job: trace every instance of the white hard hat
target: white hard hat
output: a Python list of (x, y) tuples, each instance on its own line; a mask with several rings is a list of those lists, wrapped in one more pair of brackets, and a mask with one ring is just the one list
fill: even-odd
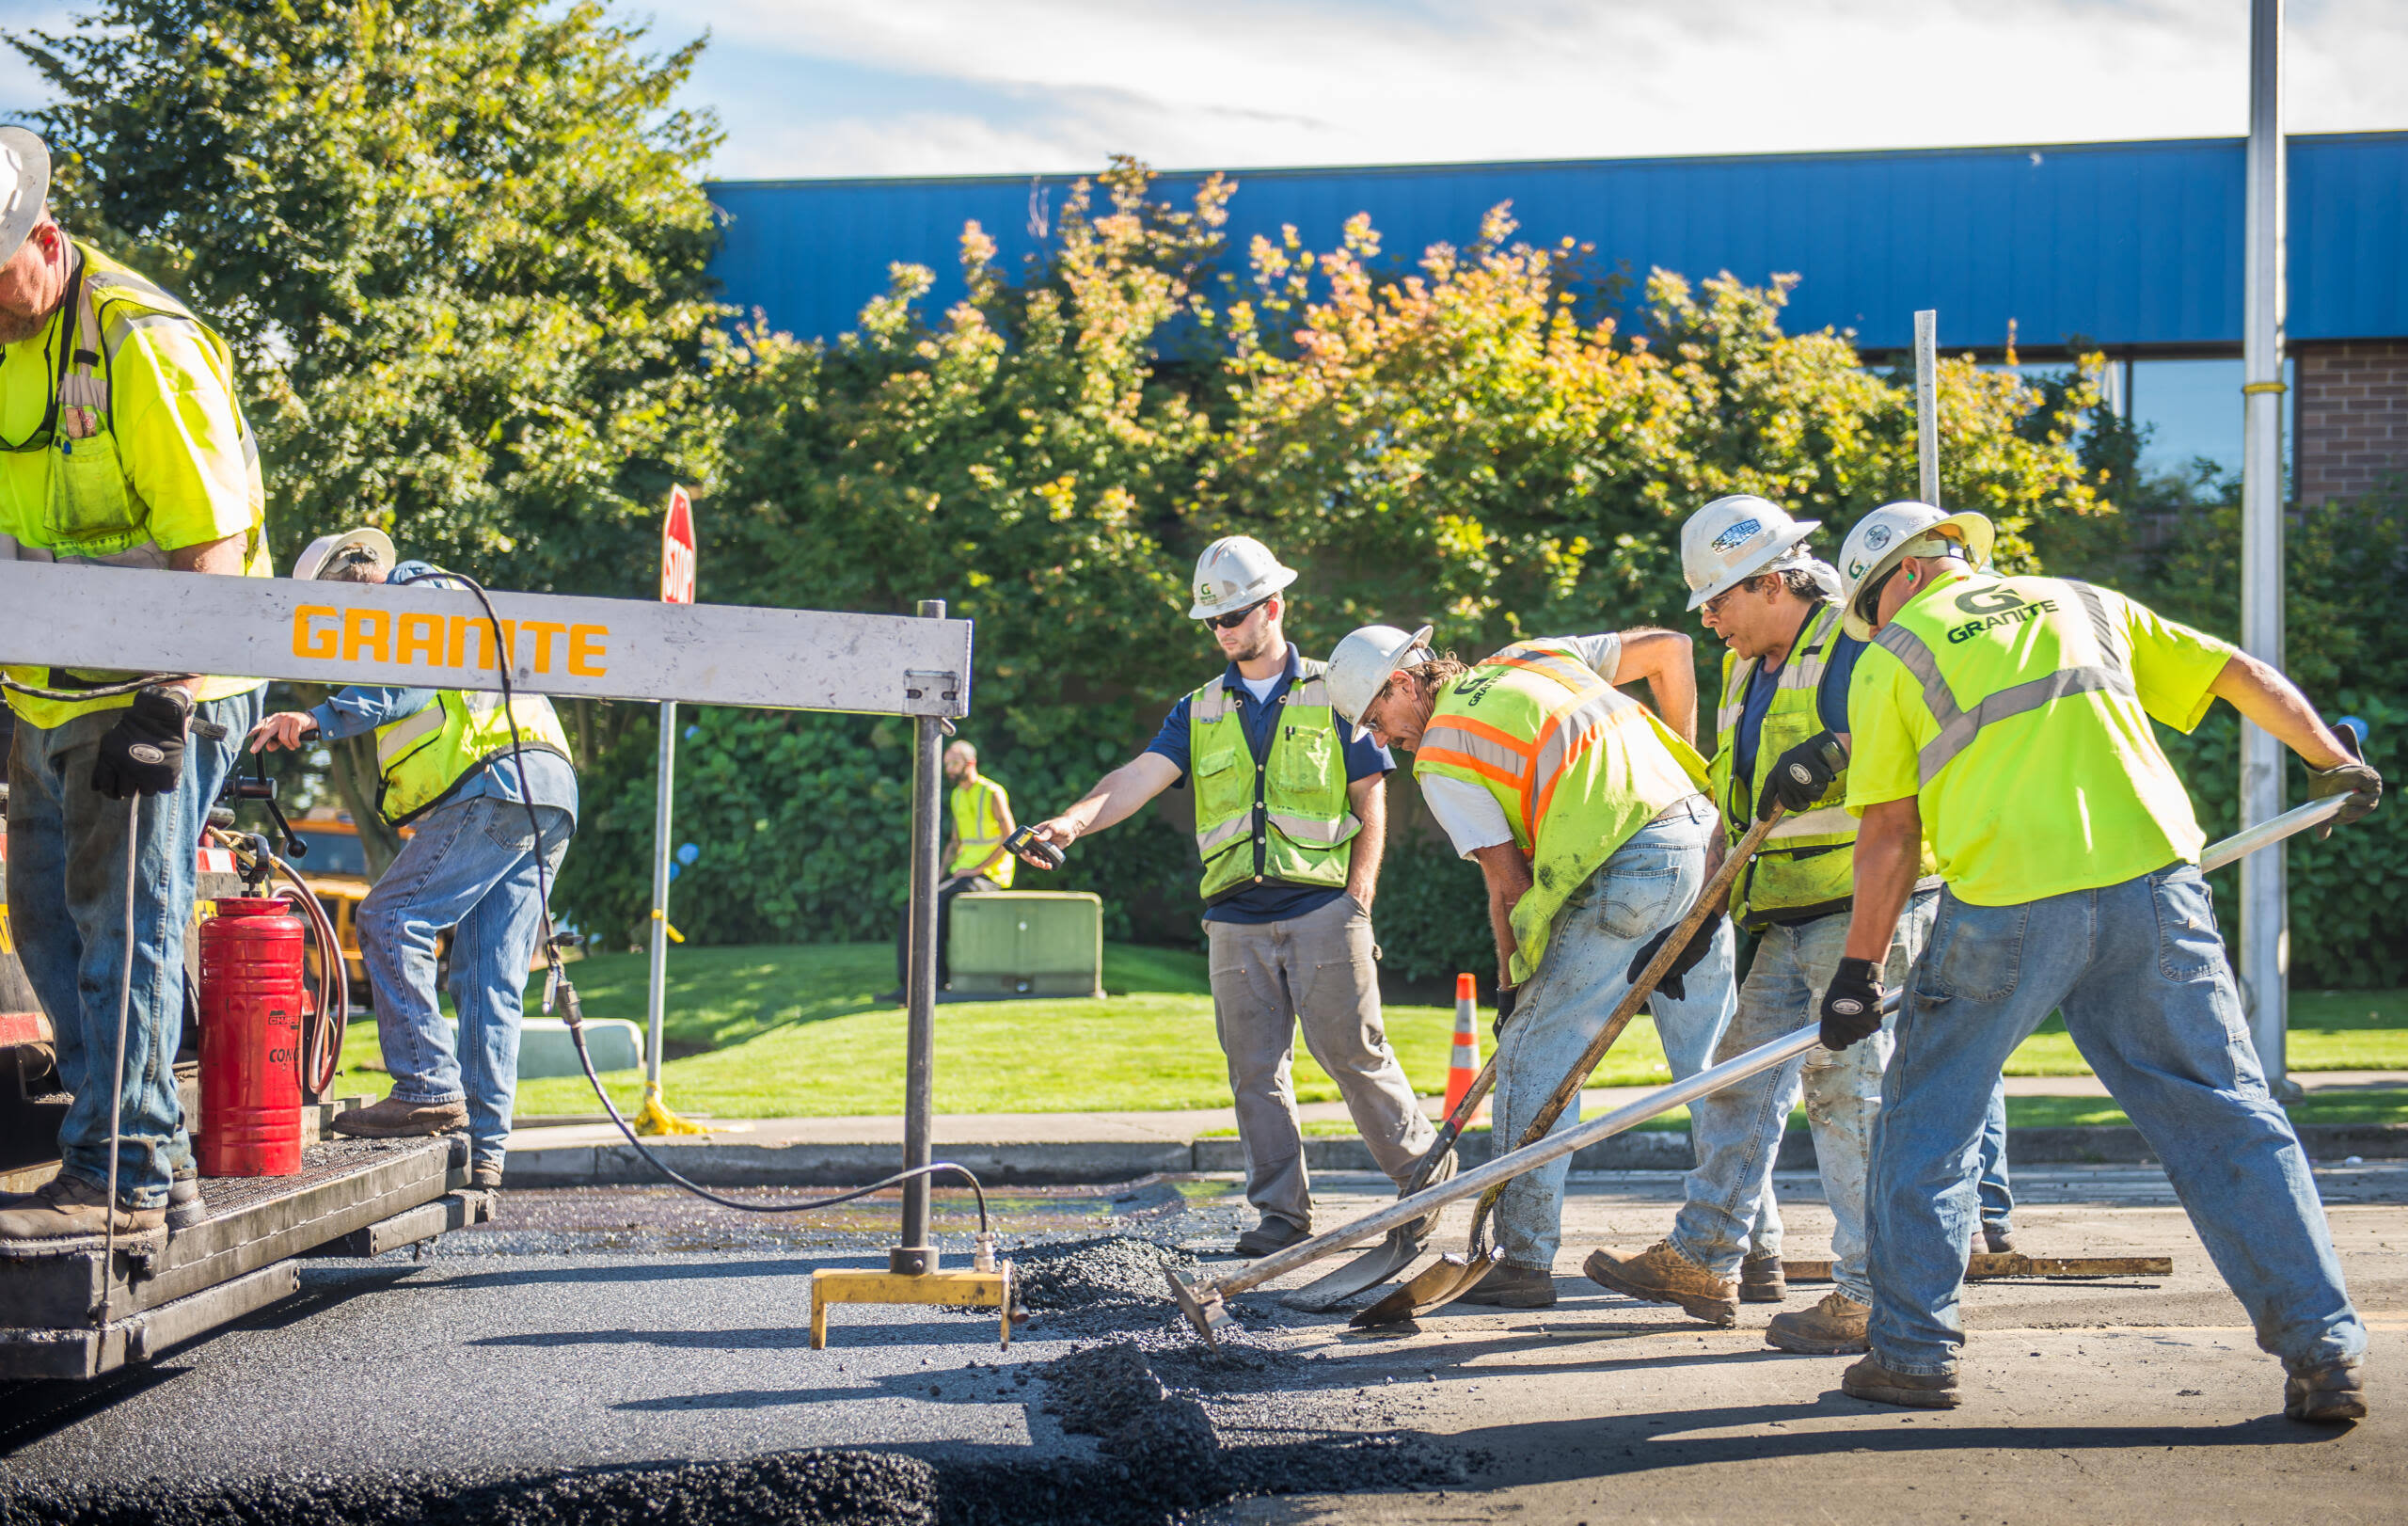
[(1295, 581), (1297, 572), (1281, 564), (1268, 548), (1250, 536), (1237, 535), (1214, 540), (1199, 557), (1194, 576), (1192, 618), (1206, 619), (1230, 613), (1264, 600)]
[(389, 573), (399, 561), (395, 547), (386, 533), (372, 527), (361, 527), (340, 534), (321, 536), (311, 542), (294, 562), (292, 576), (297, 580), (312, 580), (338, 566), (369, 560), (380, 572)]
[(1401, 667), (1417, 666), (1434, 657), (1427, 644), (1434, 628), (1425, 625), (1409, 633), (1392, 626), (1361, 627), (1341, 640), (1334, 650), (1323, 680), (1336, 713), (1354, 728), (1351, 739), (1360, 742), (1370, 730), (1362, 721), (1363, 712)]
[(1692, 612), (1732, 587), (1762, 572), (1798, 548), (1821, 521), (1796, 521), (1778, 505), (1762, 497), (1742, 494), (1723, 497), (1709, 502), (1689, 517), (1682, 531), (1682, 568), (1691, 593), (1687, 608)]
[(1858, 609), (1859, 598), (1907, 556), (1942, 555), (1953, 543), (1960, 547), (1970, 565), (1976, 570), (1988, 566), (1995, 540), (1995, 526), (1983, 515), (1971, 511), (1951, 515), (1921, 501), (1907, 501), (1883, 505), (1852, 528), (1843, 547), (1839, 564), (1843, 581), (1844, 633), (1859, 641), (1869, 641), (1874, 635), (1871, 612)]
[(50, 182), (50, 156), (42, 138), (23, 127), (0, 127), (0, 262), (12, 258), (45, 210)]

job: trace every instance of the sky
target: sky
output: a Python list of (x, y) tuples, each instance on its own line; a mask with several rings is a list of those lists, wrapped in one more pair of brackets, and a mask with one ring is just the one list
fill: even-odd
[[(1126, 151), (1164, 169), (1769, 151), (2236, 135), (2246, 131), (2247, 0), (1680, 0), (1644, 5), (1549, 0), (682, 0), (673, 7), (620, 4), (667, 47), (706, 31), (712, 40), (687, 100), (717, 111), (727, 135), (710, 168), (723, 179), (1079, 172)], [(2401, 0), (2292, 0), (2286, 27), (2288, 122), (2294, 133), (2408, 128), (2408, 4)], [(0, 58), (0, 116), (40, 103), (40, 82), (11, 54)], [(80, 8), (49, 0), (0, 0), (0, 27), (56, 26)]]

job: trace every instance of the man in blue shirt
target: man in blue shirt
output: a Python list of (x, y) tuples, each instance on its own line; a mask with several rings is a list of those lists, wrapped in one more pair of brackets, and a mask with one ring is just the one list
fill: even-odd
[(1194, 780), (1217, 1034), (1225, 1053), (1258, 1225), (1238, 1239), (1241, 1254), (1262, 1256), (1310, 1234), (1311, 1200), (1290, 1070), (1299, 1024), (1310, 1053), (1338, 1084), (1355, 1124), (1380, 1167), (1402, 1185), (1435, 1137), (1384, 1035), (1370, 916), (1386, 830), (1385, 781), (1393, 760), (1337, 720), (1323, 687), (1323, 663), (1305, 660), (1284, 635), (1285, 589), (1296, 576), (1259, 543), (1243, 535), (1215, 542), (1197, 563), (1194, 609), (1229, 662), (1220, 676), (1178, 701), (1149, 747), (1033, 833), (1057, 848), (1128, 818), (1164, 790)]
[[(515, 695), (509, 714), (518, 722), (519, 746), (492, 722), (499, 696), (444, 694), (432, 689), (346, 687), (312, 710), (270, 714), (251, 734), (252, 752), (298, 747), (309, 739), (331, 740), (378, 731), (383, 809), (414, 831), (361, 905), (358, 921), (362, 954), (373, 987), (382, 1055), (393, 1079), (390, 1096), (334, 1119), (336, 1131), (370, 1138), (468, 1132), (473, 1185), (499, 1186), (515, 1093), (524, 985), (541, 934), (543, 902), (576, 829), (579, 791), (565, 739), (546, 698)], [(295, 564), (294, 578), (364, 583), (443, 580), (439, 571), (420, 562), (394, 563), (390, 541), (370, 529), (321, 539)], [(436, 987), (439, 934), (452, 930), (449, 984), (460, 1023), (457, 1045), (439, 1013)], [(431, 752), (392, 742), (416, 717)], [(448, 759), (431, 779), (403, 774), (431, 755)]]

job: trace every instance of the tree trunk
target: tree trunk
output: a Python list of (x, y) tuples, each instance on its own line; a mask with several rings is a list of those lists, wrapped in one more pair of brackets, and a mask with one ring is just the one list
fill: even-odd
[(356, 827), (371, 883), (380, 879), (401, 849), (399, 834), (376, 810), (378, 771), (375, 764), (373, 733), (366, 733), (325, 744), (331, 760), (329, 773)]

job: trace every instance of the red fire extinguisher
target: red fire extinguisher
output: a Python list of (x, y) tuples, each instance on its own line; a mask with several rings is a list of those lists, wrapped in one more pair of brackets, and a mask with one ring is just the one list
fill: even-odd
[(303, 1029), (309, 996), (304, 982), (304, 924), (285, 899), (276, 898), (221, 898), (200, 928), (200, 996), (201, 1129), (197, 1139), (199, 1173), (205, 1177), (293, 1175), (301, 1169), (300, 1121)]

